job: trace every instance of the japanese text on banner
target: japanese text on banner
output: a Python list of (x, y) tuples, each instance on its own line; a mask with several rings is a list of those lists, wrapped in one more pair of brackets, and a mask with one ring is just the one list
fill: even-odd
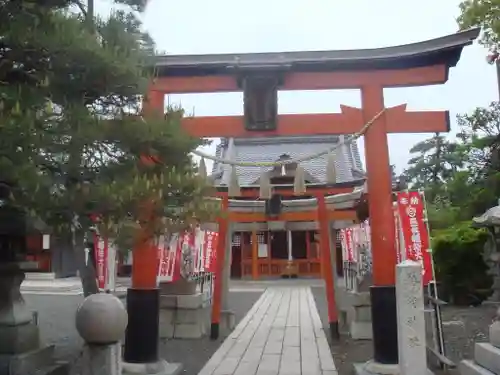
[(397, 201), (399, 221), (401, 228), (402, 235), (399, 240), (404, 241), (405, 259), (410, 260), (417, 261), (421, 263), (423, 267), (423, 281), (425, 286), (433, 279), (432, 270), (432, 258), (429, 252), (430, 245), (430, 241), (424, 214), (424, 203), (420, 193), (417, 191), (410, 192), (398, 192), (397, 197)]

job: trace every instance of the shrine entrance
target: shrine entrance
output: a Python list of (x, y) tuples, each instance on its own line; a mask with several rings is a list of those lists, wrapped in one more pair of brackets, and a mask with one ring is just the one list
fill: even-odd
[[(449, 69), (458, 63), (462, 50), (478, 36), (479, 30), (475, 29), (428, 41), (396, 47), (363, 50), (186, 56), (159, 56), (154, 67), (158, 75), (151, 84), (144, 110), (163, 115), (165, 94), (178, 93), (200, 93), (244, 91), (244, 116), (217, 116), (184, 118), (183, 128), (195, 137), (224, 138), (231, 147), (237, 139), (281, 137), (348, 135), (355, 138), (364, 136), (366, 176), (358, 182), (367, 186), (373, 262), (373, 285), (370, 291), (375, 363), (395, 365), (398, 361), (395, 284), (396, 253), (395, 248), (395, 232), (392, 208), (392, 191), (387, 134), (394, 133), (448, 132), (450, 125), (448, 111), (408, 111), (405, 103), (388, 109), (384, 103), (384, 88), (443, 84), (449, 79)], [(331, 221), (353, 219), (351, 210), (348, 214), (328, 208), (330, 198), (342, 193), (352, 193), (356, 186), (345, 186), (335, 172), (335, 161), (329, 158), (324, 182), (311, 185), (304, 162), (327, 154), (336, 157), (331, 148), (311, 155), (263, 162), (242, 161), (228, 156), (216, 161), (226, 165), (224, 183), (217, 187), (223, 210), (230, 214), (218, 220), (219, 241), (217, 252), (217, 269), (213, 301), (211, 337), (218, 337), (223, 283), (222, 278), (225, 263), (229, 223), (266, 223), (269, 231), (286, 230), (285, 222), (313, 222), (320, 253), (321, 274), (324, 280), (328, 305), (328, 317), (332, 338), (338, 338), (338, 320), (333, 282), (332, 254), (336, 238), (331, 238)], [(277, 90), (327, 90), (332, 89), (360, 89), (362, 108), (341, 106), (340, 113), (277, 115)], [(294, 186), (273, 186), (268, 171), (260, 178), (260, 186), (241, 186), (237, 167), (273, 167), (285, 176), (289, 165), (295, 165)], [(140, 276), (155, 272), (156, 253), (143, 248), (134, 250), (139, 262), (133, 264), (133, 289), (151, 293), (156, 287), (155, 279)], [(265, 204), (265, 212), (231, 212), (229, 199), (233, 201), (254, 199), (255, 205)], [(252, 230), (252, 255), (252, 274), (258, 275), (261, 262), (258, 255), (257, 230)], [(140, 330), (134, 324), (147, 308), (143, 302), (136, 310), (129, 308), (129, 331)], [(290, 211), (284, 211), (286, 194), (292, 201), (310, 198), (314, 201), (314, 210), (299, 209), (300, 203), (289, 203)], [(134, 350), (125, 350), (126, 361), (134, 362)], [(208, 159), (214, 157), (197, 152)], [(263, 263), (272, 268), (273, 263)], [(152, 301), (151, 308), (158, 308)]]

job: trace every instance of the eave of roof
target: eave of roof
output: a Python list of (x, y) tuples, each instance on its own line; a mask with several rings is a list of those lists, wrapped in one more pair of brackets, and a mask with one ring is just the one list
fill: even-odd
[(448, 68), (456, 65), (465, 46), (472, 44), (479, 34), (480, 28), (475, 28), (431, 40), (398, 46), (370, 49), (297, 52), (228, 54), (186, 55), (170, 55), (158, 56), (154, 62), (159, 76), (189, 76), (212, 75), (234, 75), (238, 70), (266, 70), (312, 72), (339, 70), (386, 69), (405, 69), (440, 64), (445, 64)]
[[(314, 188), (318, 189), (329, 188), (337, 188), (357, 187), (365, 185), (366, 180), (365, 178), (331, 184), (322, 183), (306, 184), (307, 188)], [(294, 188), (293, 184), (287, 185), (276, 184), (272, 186), (275, 192), (279, 193), (279, 191), (288, 190), (293, 190)], [(247, 185), (245, 186), (241, 186), (240, 189), (243, 190), (259, 189), (261, 187), (258, 185)], [(222, 185), (215, 186), (218, 192), (227, 192), (229, 187)]]

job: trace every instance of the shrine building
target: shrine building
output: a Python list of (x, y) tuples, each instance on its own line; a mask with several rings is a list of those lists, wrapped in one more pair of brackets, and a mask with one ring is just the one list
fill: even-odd
[[(230, 272), (231, 278), (266, 278), (283, 276), (302, 277), (321, 277), (320, 248), (318, 242), (318, 221), (298, 221), (284, 222), (271, 220), (245, 223), (234, 223), (232, 229)], [(336, 182), (328, 186), (342, 188), (348, 193), (326, 197), (327, 202), (343, 201), (343, 209), (354, 208), (362, 193), (365, 177), (356, 140), (349, 141), (346, 135), (315, 136), (317, 135), (299, 137), (287, 136), (243, 138), (223, 138), (216, 149), (216, 158), (232, 160), (236, 162), (260, 162), (298, 159), (314, 154), (319, 150), (327, 150), (337, 146), (333, 154)], [(252, 198), (250, 192), (260, 189), (262, 173), (268, 173), (271, 184), (275, 190), (292, 189), (296, 178), (297, 163), (291, 163), (286, 165), (260, 168), (249, 166), (236, 168), (239, 186), (243, 189), (243, 196), (231, 200), (230, 210), (238, 211), (256, 209), (265, 212), (265, 205), (259, 196)], [(282, 197), (282, 208), (285, 213), (296, 209), (296, 216), (306, 209), (315, 210), (316, 200), (313, 196), (307, 194), (307, 188), (317, 188), (328, 184), (327, 177), (328, 155), (322, 156), (300, 163), (304, 171), (305, 194), (299, 197)], [(231, 165), (214, 162), (212, 170), (212, 181), (219, 191), (224, 191), (231, 182)], [(342, 253), (339, 241), (332, 241), (332, 247), (335, 251), (337, 274), (342, 275)], [(337, 238), (336, 230), (352, 224), (354, 220), (338, 220), (330, 222), (331, 238)], [(253, 246), (253, 238), (257, 238), (257, 245)], [(272, 213), (268, 212), (268, 219), (273, 217)]]

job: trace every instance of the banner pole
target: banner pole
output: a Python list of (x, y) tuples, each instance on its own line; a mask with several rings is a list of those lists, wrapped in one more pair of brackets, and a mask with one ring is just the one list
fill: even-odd
[(432, 243), (431, 245), (430, 227), (428, 217), (427, 206), (425, 194), (424, 190), (419, 190), (422, 200), (424, 210), (424, 219), (426, 226), (427, 230), (427, 234), (429, 237), (429, 249), (425, 250), (430, 254), (431, 262), (431, 267), (433, 279), (432, 297), (434, 297), (435, 301), (434, 305), (438, 339), (439, 350), (442, 355), (445, 356), (444, 336), (442, 328), (442, 322), (439, 301), (435, 268), (433, 256)]

